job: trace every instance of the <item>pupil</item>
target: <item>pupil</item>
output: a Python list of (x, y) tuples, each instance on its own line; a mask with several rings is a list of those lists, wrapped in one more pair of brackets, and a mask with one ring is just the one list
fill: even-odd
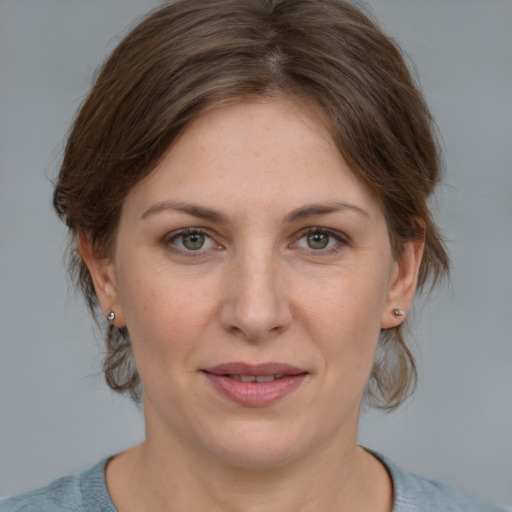
[(190, 250), (197, 250), (201, 249), (204, 244), (204, 235), (200, 233), (194, 233), (192, 234), (188, 234), (183, 237), (183, 243), (186, 248)]
[(314, 233), (316, 234), (309, 235), (307, 241), (308, 239), (308, 244), (310, 248), (315, 249), (323, 249), (328, 246), (329, 239), (329, 235), (328, 235), (324, 233)]

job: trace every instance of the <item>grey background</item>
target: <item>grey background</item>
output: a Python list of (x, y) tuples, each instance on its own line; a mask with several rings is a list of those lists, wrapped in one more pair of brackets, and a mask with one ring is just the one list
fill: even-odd
[[(417, 307), (417, 349), (421, 379), (415, 398), (395, 414), (365, 413), (361, 421), (361, 443), (382, 452), (407, 469), (448, 482), (463, 489), (502, 503), (512, 503), (512, 110), (512, 0), (372, 0), (371, 4), (384, 27), (399, 41), (413, 59), (424, 90), (442, 132), (447, 166), (445, 185), (438, 197), (438, 218), (448, 239), (453, 263), (452, 285), (434, 293), (429, 304)], [(124, 32), (141, 14), (159, 3), (154, 0), (0, 0), (0, 495), (9, 495), (48, 483), (56, 477), (84, 468), (143, 439), (142, 415), (130, 401), (108, 392), (99, 373), (101, 344), (80, 298), (70, 291), (63, 261), (66, 234), (50, 207), (52, 184), (61, 156), (66, 130), (89, 85), (95, 68)]]

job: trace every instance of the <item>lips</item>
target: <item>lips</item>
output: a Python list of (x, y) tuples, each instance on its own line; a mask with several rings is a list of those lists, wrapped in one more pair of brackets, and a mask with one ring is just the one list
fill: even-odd
[(239, 362), (235, 363), (227, 363), (204, 369), (203, 372), (216, 391), (220, 392), (224, 396), (239, 404), (250, 407), (259, 407), (268, 405), (281, 399), (298, 388), (309, 372), (297, 367), (280, 363), (267, 363), (255, 365)]

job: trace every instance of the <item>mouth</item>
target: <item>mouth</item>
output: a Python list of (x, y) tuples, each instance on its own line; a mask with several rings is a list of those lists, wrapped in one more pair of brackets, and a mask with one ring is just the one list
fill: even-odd
[(256, 365), (236, 362), (223, 364), (202, 370), (215, 390), (225, 397), (241, 405), (249, 407), (260, 407), (269, 405), (283, 398), (298, 388), (309, 373), (301, 368), (281, 363), (267, 363)]
[(251, 375), (225, 375), (229, 378), (242, 382), (255, 382), (259, 383), (270, 382), (280, 379), (285, 376), (281, 374), (277, 374), (275, 375), (257, 375), (259, 376)]
[(269, 380), (278, 379), (287, 376), (292, 376), (307, 373), (307, 371), (301, 368), (289, 364), (274, 362), (263, 363), (254, 365), (242, 362), (229, 362), (202, 370), (211, 374), (229, 376), (233, 378), (242, 377), (253, 378), (263, 377)]

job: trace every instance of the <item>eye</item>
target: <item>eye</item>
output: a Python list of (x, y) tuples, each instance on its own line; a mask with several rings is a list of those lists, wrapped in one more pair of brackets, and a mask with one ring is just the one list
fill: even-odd
[(308, 247), (312, 249), (319, 250), (324, 249), (328, 247), (332, 237), (326, 233), (317, 232), (315, 233), (309, 234), (305, 236)]
[(210, 249), (216, 246), (215, 242), (203, 231), (199, 229), (188, 229), (172, 235), (167, 239), (167, 243), (184, 252), (191, 252)]
[(346, 242), (341, 235), (328, 230), (320, 229), (312, 229), (303, 234), (294, 245), (299, 248), (316, 251), (322, 251), (327, 252), (336, 250)]

